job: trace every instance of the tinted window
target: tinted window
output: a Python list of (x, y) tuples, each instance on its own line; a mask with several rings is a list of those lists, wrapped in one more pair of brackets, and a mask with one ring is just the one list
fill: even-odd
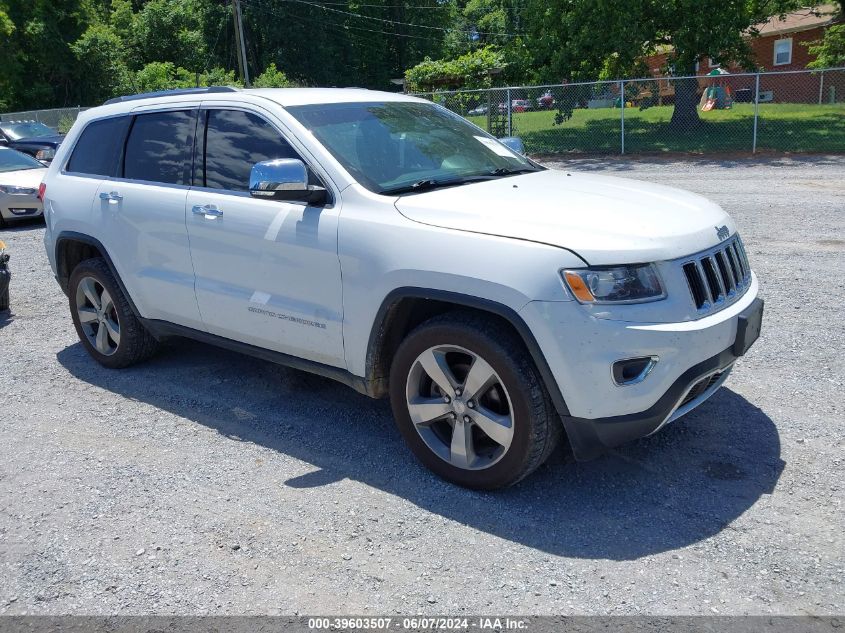
[(106, 176), (112, 176), (117, 175), (120, 154), (128, 125), (130, 120), (129, 116), (123, 116), (94, 121), (86, 126), (77, 142), (67, 166), (67, 171), (77, 173)]
[(195, 125), (195, 111), (172, 111), (138, 115), (132, 126), (126, 146), (124, 169), (124, 178), (179, 185), (189, 185)]
[(252, 166), (258, 162), (281, 158), (300, 158), (295, 151), (268, 122), (255, 115), (246, 112), (233, 110), (213, 110), (208, 113), (208, 119), (205, 146), (205, 158), (204, 179), (206, 187), (238, 191), (247, 191)]

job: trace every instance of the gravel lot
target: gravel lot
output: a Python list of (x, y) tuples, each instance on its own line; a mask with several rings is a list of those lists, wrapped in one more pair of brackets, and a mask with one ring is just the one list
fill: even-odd
[(374, 402), (330, 381), (187, 341), (176, 343), (145, 365), (115, 373), (93, 363), (76, 339), (64, 296), (50, 275), (39, 223), (2, 232), (13, 258), (12, 313), (0, 319), (0, 614), (270, 614), (487, 613), (552, 614), (842, 614), (845, 601), (845, 538), (843, 534), (845, 316), (845, 157), (718, 160), (583, 160), (555, 165), (673, 184), (712, 196), (737, 218), (767, 302), (763, 336), (718, 394), (695, 412), (661, 433), (586, 464), (573, 463), (562, 449), (530, 479), (502, 493), (474, 493), (444, 484), (414, 462), (395, 430), (386, 401)]

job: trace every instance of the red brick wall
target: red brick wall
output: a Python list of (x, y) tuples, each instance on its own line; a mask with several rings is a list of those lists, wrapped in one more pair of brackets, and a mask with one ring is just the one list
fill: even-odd
[[(794, 33), (761, 36), (752, 40), (752, 53), (757, 64), (763, 71), (801, 70), (816, 57), (809, 53), (806, 43), (821, 39), (824, 33), (824, 27), (817, 27), (812, 29)], [(792, 38), (792, 59), (790, 64), (775, 66), (774, 61), (774, 41)], [(662, 53), (647, 57), (645, 61), (654, 75), (660, 75), (665, 67), (668, 54)], [(698, 75), (705, 75), (713, 70), (707, 58), (700, 60)], [(735, 63), (722, 64), (725, 69), (731, 72), (743, 72)]]
[[(765, 71), (797, 70), (805, 69), (808, 63), (814, 60), (815, 56), (811, 55), (808, 50), (806, 44), (822, 38), (824, 34), (824, 27), (818, 27), (808, 30), (794, 33), (782, 34), (760, 37), (752, 40), (752, 48), (754, 57), (757, 63)], [(785, 65), (774, 65), (774, 42), (781, 39), (788, 39), (792, 38), (792, 63)]]
[[(792, 33), (762, 36), (752, 40), (752, 52), (757, 65), (764, 71), (786, 71), (803, 70), (816, 57), (809, 53), (806, 43), (823, 38), (824, 26), (811, 29)], [(775, 75), (761, 76), (760, 94), (771, 92), (772, 101), (776, 103), (816, 103), (819, 98), (819, 74), (808, 74)], [(777, 40), (792, 38), (792, 58), (790, 64), (774, 65), (774, 45)], [(651, 72), (657, 76), (663, 76), (668, 54), (662, 53), (649, 57), (645, 60)], [(721, 80), (725, 85), (729, 85), (733, 90), (754, 88), (754, 77), (732, 77)], [(709, 59), (701, 58), (697, 75), (706, 75), (713, 70)], [(722, 67), (732, 73), (740, 73), (745, 72), (734, 63), (723, 63)], [(709, 84), (711, 80), (699, 80), (701, 88)], [(671, 97), (666, 97), (664, 101), (671, 102)]]

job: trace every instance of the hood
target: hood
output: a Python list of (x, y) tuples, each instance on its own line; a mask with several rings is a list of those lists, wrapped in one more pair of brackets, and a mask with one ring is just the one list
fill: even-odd
[(37, 145), (41, 145), (51, 147), (58, 147), (64, 139), (64, 135), (49, 135), (51, 136), (46, 136), (23, 138), (12, 141), (12, 145), (16, 144)]
[(48, 168), (34, 168), (32, 169), (20, 170), (4, 172), (0, 172), (0, 185), (10, 185), (20, 187), (26, 187), (38, 189)]
[(549, 170), (400, 197), (396, 202), (397, 209), (410, 220), (440, 227), (539, 242), (571, 250), (591, 265), (634, 263), (670, 260), (703, 250), (719, 243), (717, 228), (726, 225), (732, 234), (735, 230), (734, 222), (718, 205), (697, 194), (650, 183), (614, 177)]

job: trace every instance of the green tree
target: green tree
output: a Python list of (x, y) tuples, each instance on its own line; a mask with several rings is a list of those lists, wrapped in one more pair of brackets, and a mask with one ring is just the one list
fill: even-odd
[(237, 86), (241, 84), (235, 79), (234, 71), (227, 71), (221, 68), (216, 68), (200, 73), (193, 72), (169, 62), (152, 62), (146, 65), (134, 74), (133, 81), (135, 92), (146, 92), (202, 86), (219, 85), (232, 85)]
[(11, 44), (11, 37), (15, 30), (15, 26), (8, 13), (8, 8), (5, 2), (0, 0), (0, 67), (7, 70), (4, 72), (0, 72), (0, 110), (4, 110), (8, 108), (12, 91), (12, 85), (7, 73), (13, 72), (15, 61), (13, 53), (13, 48)]
[(486, 47), (465, 54), (453, 59), (444, 59), (434, 60), (427, 58), (405, 72), (406, 86), (409, 91), (432, 90), (439, 88), (461, 88), (474, 89), (492, 87), (493, 77), (504, 69), (506, 65), (502, 54), (492, 47)]
[(285, 0), (256, 0), (243, 5), (249, 67), (254, 71), (273, 63), (291, 79), (299, 84), (333, 86), (356, 86), (385, 89), (391, 85), (391, 80), (402, 77), (405, 69), (428, 57), (438, 57), (443, 54), (446, 31), (453, 26), (454, 0), (427, 0), (424, 4), (417, 0), (377, 0), (337, 2), (320, 6), (316, 3), (296, 3)]
[(1, 28), (7, 33), (0, 44), (0, 74), (4, 75), (3, 82), (8, 93), (9, 107), (20, 109), (47, 107), (56, 104), (78, 103), (82, 95), (76, 83), (78, 72), (70, 45), (79, 38), (89, 23), (95, 22), (103, 9), (102, 5), (94, 0), (65, 0), (58, 2), (51, 0), (6, 0), (1, 9), (3, 15)]
[(131, 0), (111, 0), (111, 10), (107, 21), (112, 27), (117, 35), (121, 38), (124, 43), (128, 43), (131, 39), (135, 20), (135, 15), (133, 11)]
[(463, 54), (482, 48), (493, 47), (500, 52), (505, 64), (505, 71), (497, 77), (501, 83), (513, 84), (530, 82), (534, 77), (530, 48), (523, 32), (526, 19), (524, 15), (525, 7), (525, 0), (462, 0), (457, 9), (454, 21), (454, 29), (447, 36), (446, 43), (449, 58), (455, 58)]
[(179, 69), (171, 62), (152, 62), (146, 65), (135, 73), (133, 81), (136, 92), (149, 92), (170, 89), (190, 87), (189, 74), (185, 69)]
[(118, 95), (133, 92), (133, 82), (126, 64), (126, 51), (122, 39), (113, 28), (105, 24), (97, 23), (90, 26), (70, 48), (76, 58), (78, 71), (77, 88), (84, 97), (86, 103), (97, 103)]
[(271, 63), (264, 72), (254, 79), (253, 86), (257, 88), (277, 88), (290, 87), (292, 84), (284, 73), (277, 69), (275, 63)]
[[(112, 95), (150, 88), (210, 82), (232, 83), (228, 69), (235, 67), (234, 36), (230, 3), (219, 0), (0, 0), (0, 101), (3, 109), (41, 108), (75, 104), (93, 105)], [(346, 85), (385, 88), (406, 69), (427, 57), (442, 57), (446, 36), (455, 26), (456, 0), (375, 0), (332, 3), (295, 3), (284, 0), (250, 0), (243, 3), (247, 48), (247, 61), (253, 77), (259, 74), (261, 85), (286, 85), (289, 79), (301, 84)]]
[(137, 68), (154, 61), (169, 61), (192, 72), (202, 72), (207, 68), (214, 51), (210, 50), (222, 18), (230, 19), (224, 7), (209, 0), (148, 0), (126, 25), (126, 5), (118, 5), (123, 13), (114, 17), (121, 21), (122, 28), (128, 28), (124, 35), (127, 39), (132, 67)]
[(823, 38), (808, 45), (808, 51), (817, 58), (814, 61), (808, 64), (808, 68), (823, 68), (845, 66), (845, 24), (828, 27)]
[[(658, 46), (670, 47), (669, 65), (677, 76), (694, 75), (696, 62), (704, 56), (735, 61), (749, 70), (754, 68), (749, 38), (757, 35), (754, 25), (795, 8), (800, 3), (795, 0), (629, 0), (623, 3), (612, 0), (530, 0), (531, 31), (534, 35), (538, 65), (544, 78), (555, 81), (594, 79), (602, 70), (614, 78), (630, 77), (643, 57), (655, 51)], [(671, 124), (677, 130), (692, 129), (700, 123), (696, 107), (698, 85), (695, 79), (677, 81), (675, 85), (675, 104)]]

